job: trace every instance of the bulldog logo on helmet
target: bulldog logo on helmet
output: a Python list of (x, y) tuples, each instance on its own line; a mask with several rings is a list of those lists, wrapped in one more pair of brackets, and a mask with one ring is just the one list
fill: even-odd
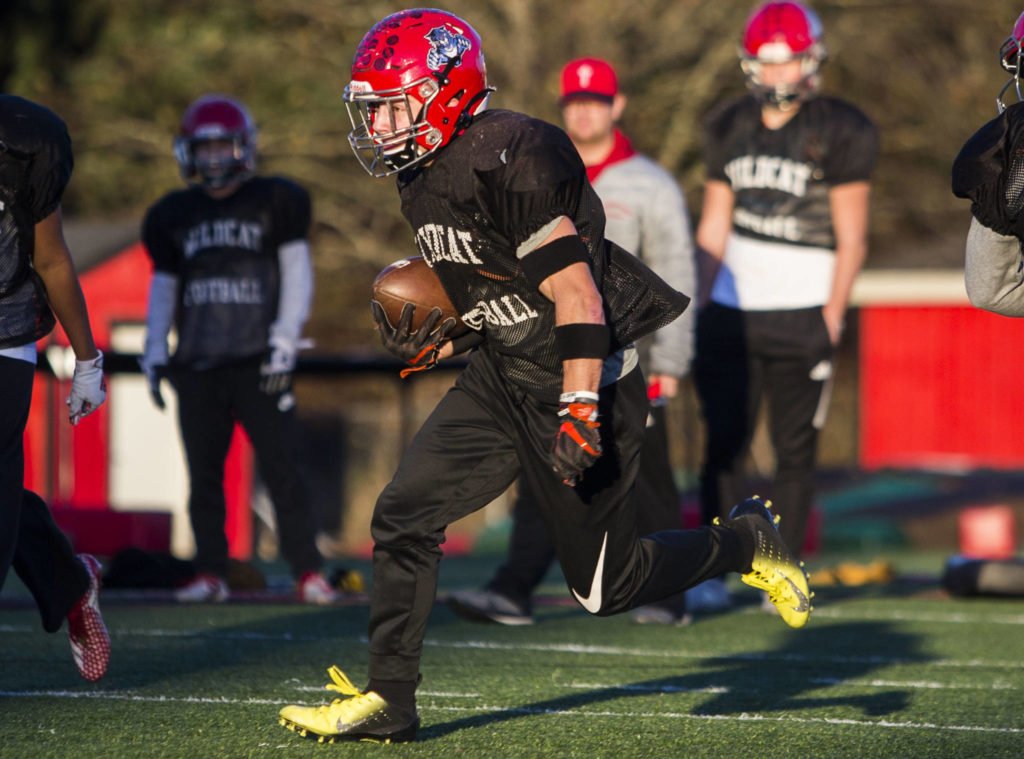
[(427, 64), (430, 69), (437, 71), (444, 69), (454, 59), (454, 65), (459, 65), (463, 53), (471, 48), (471, 43), (465, 36), (453, 32), (444, 26), (432, 28), (425, 37), (430, 43), (432, 47), (427, 56)]

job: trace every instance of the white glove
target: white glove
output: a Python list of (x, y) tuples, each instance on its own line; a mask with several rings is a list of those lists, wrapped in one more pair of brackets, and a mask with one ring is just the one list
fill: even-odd
[(76, 360), (71, 386), (70, 395), (66, 400), (69, 410), (69, 420), (72, 425), (77, 425), (78, 421), (97, 409), (106, 400), (106, 382), (102, 371), (103, 363), (103, 355), (100, 351), (96, 358), (84, 361)]
[(289, 342), (281, 340), (273, 340), (268, 358), (263, 363), (260, 368), (261, 377), (260, 388), (264, 393), (272, 395), (285, 391), (290, 385), (297, 358), (297, 350), (295, 345)]

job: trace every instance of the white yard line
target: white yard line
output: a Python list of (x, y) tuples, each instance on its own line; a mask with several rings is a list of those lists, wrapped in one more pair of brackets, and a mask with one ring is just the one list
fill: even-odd
[[(1011, 735), (1024, 734), (1024, 728), (972, 725), (946, 725), (924, 722), (803, 717), (791, 715), (768, 715), (745, 713), (736, 715), (675, 713), (671, 712), (598, 711), (580, 710), (546, 709), (527, 707), (503, 707), (495, 705), (482, 705), (473, 707), (421, 704), (420, 710), (437, 712), (514, 714), (531, 716), (535, 715), (566, 716), (580, 718), (617, 718), (632, 719), (643, 718), (678, 719), (729, 722), (779, 722), (811, 725), (816, 724), (844, 725), (872, 728), (990, 733)], [(0, 697), (54, 698), (106, 700), (115, 701), (220, 705), (283, 705), (291, 702), (287, 700), (265, 699), (235, 699), (223, 697), (180, 697), (152, 696), (106, 691), (39, 690), (35, 691), (0, 691)]]
[[(697, 651), (690, 649), (660, 649), (590, 645), (571, 643), (530, 643), (526, 642), (506, 643), (490, 640), (448, 640), (426, 639), (423, 646), (446, 649), (461, 650), (550, 652), (681, 660), (747, 661), (762, 662), (776, 661), (822, 665), (921, 666), (952, 668), (987, 668), (1019, 670), (1024, 668), (1024, 662), (1005, 659), (949, 659), (907, 658), (873, 655), (855, 655), (803, 654), (771, 651), (754, 653), (711, 651)], [(272, 634), (211, 630), (125, 629), (111, 628), (110, 632), (115, 641), (119, 638), (145, 637), (172, 638), (205, 638), (217, 640), (262, 640), (289, 642), (333, 641), (339, 644), (350, 643), (367, 644), (365, 636), (347, 638), (324, 635), (298, 635), (287, 633)], [(0, 625), (0, 634), (38, 634), (38, 628), (27, 626)], [(974, 624), (985, 624), (985, 619), (975, 619)]]

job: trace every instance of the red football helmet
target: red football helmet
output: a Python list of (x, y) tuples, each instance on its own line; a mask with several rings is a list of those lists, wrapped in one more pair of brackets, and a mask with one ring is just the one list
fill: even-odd
[(363, 38), (354, 56), (350, 82), (343, 93), (353, 127), (348, 139), (358, 159), (371, 175), (381, 177), (400, 171), (425, 158), (446, 144), (467, 125), (472, 116), (484, 110), (490, 93), (479, 35), (464, 21), (449, 13), (431, 9), (414, 9), (393, 14), (378, 22)]
[[(740, 50), (741, 66), (746, 78), (748, 88), (760, 102), (777, 106), (784, 109), (815, 96), (820, 86), (820, 66), (827, 54), (822, 41), (823, 27), (816, 13), (801, 2), (788, 0), (783, 2), (768, 2), (755, 9), (747, 21)], [(798, 82), (766, 85), (762, 77), (763, 64), (784, 63), (799, 59), (801, 66), (801, 76)]]
[(1024, 95), (1022, 95), (1020, 78), (1022, 73), (1022, 47), (1024, 47), (1024, 12), (1016, 20), (1011, 34), (1000, 46), (999, 54), (1002, 67), (1011, 74), (1011, 78), (1005, 84), (997, 96), (997, 109), (1001, 114), (1007, 107), (1002, 98), (1007, 89), (1013, 84), (1019, 101), (1024, 101)]
[[(228, 96), (209, 94), (196, 99), (183, 114), (179, 135), (174, 140), (174, 152), (182, 176), (187, 182), (199, 184), (211, 189), (219, 189), (249, 176), (255, 168), (256, 129), (250, 114), (242, 103)], [(231, 143), (231, 152), (222, 156), (196, 158), (196, 146), (202, 142), (223, 141)]]

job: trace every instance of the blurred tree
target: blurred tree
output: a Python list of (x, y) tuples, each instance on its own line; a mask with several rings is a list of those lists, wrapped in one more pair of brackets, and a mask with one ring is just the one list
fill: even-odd
[[(202, 92), (223, 91), (244, 99), (261, 126), (261, 169), (291, 175), (310, 188), (316, 201), (318, 291), (313, 330), (325, 350), (373, 344), (365, 301), (369, 282), (382, 265), (415, 252), (391, 182), (370, 180), (352, 157), (346, 141), (350, 125), (341, 97), (356, 42), (376, 20), (402, 7), (377, 0), (17, 0), (0, 3), (0, 73), (8, 90), (53, 106), (68, 120), (76, 146), (77, 170), (65, 200), (69, 213), (138, 219), (149, 203), (180, 182), (170, 146), (183, 107)], [(1005, 79), (996, 52), (1021, 9), (1018, 0), (818, 0), (810, 0), (823, 19), (830, 58), (825, 67), (825, 88), (857, 103), (880, 124), (884, 144), (873, 197), (870, 266), (959, 265), (969, 212), (949, 191), (949, 166), (961, 144), (983, 121), (995, 115), (994, 96)], [(624, 126), (640, 149), (656, 157), (681, 180), (695, 214), (699, 209), (703, 171), (700, 152), (701, 121), (715, 104), (745, 92), (736, 56), (738, 39), (754, 0), (562, 0), (450, 0), (444, 7), (468, 20), (482, 34), (495, 93), (491, 107), (521, 109), (557, 123), (557, 75), (566, 60), (581, 55), (605, 56), (617, 66), (631, 101)]]

